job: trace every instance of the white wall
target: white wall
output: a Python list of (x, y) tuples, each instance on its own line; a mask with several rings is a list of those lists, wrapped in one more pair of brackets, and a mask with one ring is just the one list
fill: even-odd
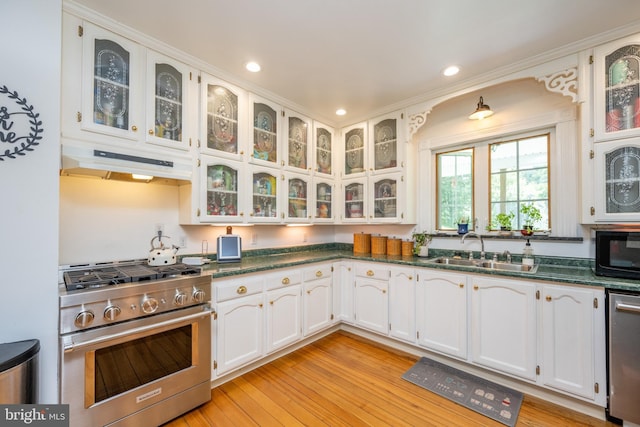
[[(227, 233), (224, 226), (198, 225), (180, 226), (178, 221), (179, 201), (179, 190), (177, 186), (110, 181), (93, 178), (61, 176), (60, 181), (60, 265), (81, 263), (146, 258), (150, 247), (150, 241), (154, 237), (156, 224), (163, 224), (166, 235), (171, 237), (171, 243), (181, 246), (182, 240), (187, 244), (178, 251), (179, 255), (201, 253), (203, 239), (208, 242), (209, 253), (215, 253), (216, 236)], [(233, 226), (233, 233), (241, 236), (243, 240), (243, 250), (325, 243), (334, 242), (334, 225), (316, 225), (309, 227), (288, 227), (280, 225), (264, 225), (247, 227)]]
[[(58, 236), (58, 187), (59, 157), (61, 0), (2, 0), (2, 24), (0, 28), (1, 49), (0, 87), (5, 86), (27, 100), (42, 121), (43, 137), (38, 146), (26, 155), (0, 162), (0, 192), (2, 199), (0, 206), (0, 234), (2, 241), (0, 252), (1, 287), (3, 295), (0, 302), (0, 342), (10, 342), (35, 338), (40, 340), (39, 403), (57, 403), (58, 334), (57, 330)], [(0, 106), (15, 111), (15, 102), (0, 94)], [(16, 115), (13, 130), (23, 128), (22, 116)], [(13, 147), (10, 143), (0, 142), (0, 154)]]

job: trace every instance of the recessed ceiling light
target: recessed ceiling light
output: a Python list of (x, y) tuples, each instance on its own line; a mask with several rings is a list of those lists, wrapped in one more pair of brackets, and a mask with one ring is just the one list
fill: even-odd
[(346, 110), (344, 109), (340, 109), (336, 110), (336, 115), (341, 116), (345, 115), (346, 114)]
[(258, 72), (261, 70), (261, 66), (256, 62), (251, 61), (246, 64), (246, 69), (251, 72)]
[(452, 76), (457, 74), (460, 70), (458, 66), (453, 65), (446, 68), (443, 72), (444, 75), (447, 76)]

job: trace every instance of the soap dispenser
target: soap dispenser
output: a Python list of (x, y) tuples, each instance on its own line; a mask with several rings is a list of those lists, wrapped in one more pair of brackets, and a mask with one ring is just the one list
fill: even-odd
[(523, 250), (522, 260), (522, 264), (524, 265), (533, 266), (534, 264), (534, 252), (532, 247), (531, 246), (529, 239), (528, 238), (525, 246)]

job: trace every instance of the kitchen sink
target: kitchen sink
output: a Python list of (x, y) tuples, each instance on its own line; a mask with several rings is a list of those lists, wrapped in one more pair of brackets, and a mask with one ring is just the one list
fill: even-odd
[(497, 262), (489, 260), (475, 260), (446, 257), (439, 257), (437, 258), (429, 259), (425, 260), (426, 263), (430, 263), (448, 265), (454, 265), (472, 267), (480, 269), (494, 270), (518, 272), (534, 273), (538, 270), (538, 265), (533, 265), (533, 266), (517, 263)]

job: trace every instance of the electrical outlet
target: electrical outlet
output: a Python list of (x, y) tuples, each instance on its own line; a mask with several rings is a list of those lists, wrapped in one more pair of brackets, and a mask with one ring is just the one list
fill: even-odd
[(186, 236), (182, 235), (179, 240), (179, 245), (181, 248), (185, 248), (187, 246), (186, 241)]
[(307, 241), (307, 233), (305, 233), (307, 232), (303, 233), (302, 240), (303, 243), (306, 243)]
[(257, 245), (257, 233), (252, 233), (251, 236), (251, 244), (253, 245)]

